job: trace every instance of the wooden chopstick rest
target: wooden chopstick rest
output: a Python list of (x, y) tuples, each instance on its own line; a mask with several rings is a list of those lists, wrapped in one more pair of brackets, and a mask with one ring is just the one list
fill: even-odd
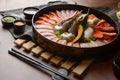
[(74, 66), (76, 62), (68, 60), (66, 60), (61, 66), (61, 67), (66, 69), (69, 70)]
[(82, 74), (90, 65), (93, 61), (94, 60), (84, 60), (80, 62), (78, 66), (74, 68), (72, 72), (78, 75), (78, 76), (82, 75)]
[(31, 41), (27, 41), (29, 42), (23, 44), (22, 47), (27, 50), (30, 51), (35, 45), (35, 43)]
[(63, 59), (64, 58), (57, 56), (55, 56), (51, 58), (50, 62), (56, 65), (59, 65), (60, 63)]
[(17, 39), (13, 42), (18, 46), (19, 46), (19, 47), (23, 45), (26, 41), (25, 39)]
[(54, 55), (51, 53), (46, 51), (41, 53), (41, 57), (46, 60), (48, 60)]
[(40, 46), (37, 46), (33, 48), (32, 47), (31, 52), (34, 53), (35, 56), (39, 56), (40, 54), (43, 50)]

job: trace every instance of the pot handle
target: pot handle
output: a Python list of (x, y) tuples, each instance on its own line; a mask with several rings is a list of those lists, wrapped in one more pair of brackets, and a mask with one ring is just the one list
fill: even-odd
[(10, 14), (2, 13), (0, 14), (2, 17), (7, 16), (12, 16), (16, 18), (16, 20), (22, 19), (24, 19), (19, 16), (20, 15), (14, 14)]
[(7, 16), (6, 14), (2, 13), (0, 14), (2, 17)]
[(118, 29), (120, 32), (120, 22), (119, 21), (115, 21), (116, 25), (117, 23)]
[(117, 26), (118, 30), (118, 38), (120, 41), (120, 24), (119, 20), (115, 20), (115, 22), (118, 27)]
[(52, 1), (48, 2), (48, 5), (53, 4), (64, 3), (68, 3), (64, 1), (55, 0), (57, 1)]

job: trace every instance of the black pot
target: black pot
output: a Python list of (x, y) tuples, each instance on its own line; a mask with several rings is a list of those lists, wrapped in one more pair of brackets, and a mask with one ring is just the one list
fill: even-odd
[(74, 10), (72, 9), (77, 10), (81, 10), (84, 12), (82, 13), (87, 13), (89, 7), (81, 6), (81, 5), (65, 4), (58, 4), (60, 5), (55, 5), (49, 6), (39, 10), (34, 16), (32, 20), (33, 29), (34, 35), (35, 33), (35, 38), (38, 44), (39, 45), (44, 48), (51, 52), (56, 54), (59, 55), (66, 56), (72, 58), (70, 57), (79, 58), (88, 58), (103, 57), (106, 55), (108, 55), (112, 52), (117, 48), (118, 40), (119, 32), (119, 28), (116, 22), (110, 18), (110, 17), (103, 13), (94, 9), (90, 8), (90, 13), (91, 13), (95, 14), (98, 18), (103, 19), (104, 19), (113, 26), (115, 26), (117, 30), (117, 35), (112, 42), (109, 43), (105, 45), (96, 47), (85, 48), (77, 47), (68, 46), (57, 43), (50, 40), (41, 35), (35, 28), (35, 21), (38, 20), (38, 17), (51, 11), (60, 10), (67, 10), (65, 9)]

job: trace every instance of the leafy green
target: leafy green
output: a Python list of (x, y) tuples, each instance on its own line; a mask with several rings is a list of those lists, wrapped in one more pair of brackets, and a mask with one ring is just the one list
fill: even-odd
[(88, 43), (92, 41), (95, 41), (97, 39), (95, 37), (91, 36), (91, 37), (87, 39), (83, 37), (81, 38), (80, 39), (81, 42)]
[(93, 36), (92, 36), (89, 38), (91, 41), (95, 41), (97, 39)]
[(60, 36), (61, 35), (59, 31), (55, 31), (55, 33), (59, 38)]
[(81, 24), (84, 28), (86, 27), (89, 14), (90, 10), (89, 8), (88, 11)]
[(90, 41), (90, 40), (85, 38), (81, 38), (80, 41), (85, 43), (89, 43)]

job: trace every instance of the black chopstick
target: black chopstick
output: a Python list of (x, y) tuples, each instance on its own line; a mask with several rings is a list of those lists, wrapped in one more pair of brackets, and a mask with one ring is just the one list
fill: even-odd
[(47, 65), (44, 64), (35, 60), (31, 58), (16, 50), (12, 48), (10, 52), (10, 50), (8, 50), (9, 54), (15, 55), (14, 56), (24, 60), (25, 61), (35, 65), (36, 66), (40, 67), (55, 74), (59, 76), (60, 76), (66, 80), (73, 80), (71, 78), (67, 76), (62, 74), (56, 70)]

